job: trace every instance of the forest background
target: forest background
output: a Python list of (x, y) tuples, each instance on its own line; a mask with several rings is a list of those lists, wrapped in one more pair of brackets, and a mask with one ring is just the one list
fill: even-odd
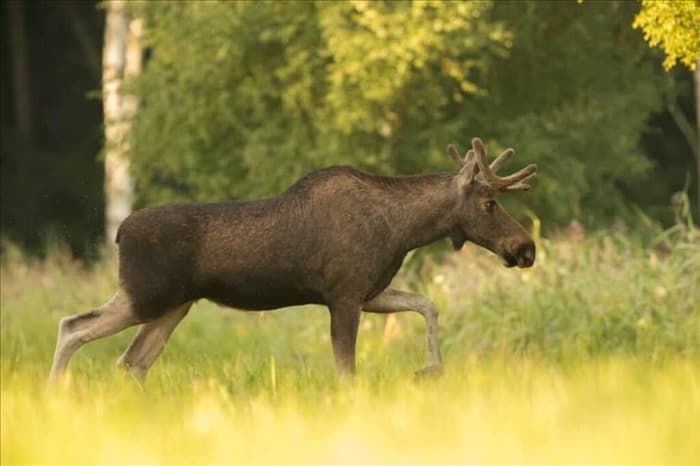
[[(534, 191), (504, 201), (523, 219), (536, 214), (547, 233), (576, 221), (591, 230), (623, 225), (643, 235), (651, 224), (665, 229), (674, 223), (673, 194), (683, 190), (697, 213), (698, 139), (692, 61), (665, 69), (663, 48), (650, 48), (639, 25), (653, 31), (653, 18), (644, 23), (638, 2), (359, 2), (161, 2), (129, 3), (129, 14), (143, 18), (143, 73), (124, 84), (139, 100), (127, 151), (134, 185), (134, 207), (173, 201), (259, 198), (279, 193), (307, 171), (334, 164), (350, 165), (376, 173), (403, 174), (453, 170), (444, 148), (451, 142), (463, 149), (474, 135), (485, 139), (493, 152), (513, 145), (521, 164), (536, 162), (540, 168)], [(101, 86), (105, 12), (98, 2), (10, 2), (2, 9), (5, 39), (2, 43), (2, 237), (37, 253), (53, 242), (68, 243), (75, 255), (93, 257), (105, 239), (104, 132)], [(698, 16), (696, 2), (685, 2), (690, 11), (662, 21), (678, 21), (678, 31), (693, 31), (692, 18)], [(697, 34), (678, 39), (685, 47), (697, 45)]]

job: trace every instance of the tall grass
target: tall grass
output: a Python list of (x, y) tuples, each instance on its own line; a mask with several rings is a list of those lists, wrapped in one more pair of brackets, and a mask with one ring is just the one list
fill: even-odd
[[(501, 268), (494, 269), (476, 260), (459, 261), (443, 295), (449, 299), (454, 310), (446, 315), (445, 347), (454, 351), (466, 351), (480, 355), (503, 354), (541, 357), (553, 361), (569, 361), (573, 359), (625, 354), (647, 359), (657, 359), (672, 356), (700, 357), (700, 248), (693, 242), (678, 242), (671, 248), (646, 250), (623, 235), (613, 234), (593, 238), (583, 243), (567, 241), (542, 241), (537, 267), (515, 273)], [(463, 277), (477, 277), (474, 293), (466, 290), (459, 285)]]
[(10, 247), (3, 256), (0, 325), (0, 452), (2, 464), (292, 464), (356, 464), (360, 463), (467, 464), (699, 464), (700, 448), (697, 425), (700, 414), (700, 248), (691, 239), (651, 250), (623, 235), (611, 234), (583, 240), (540, 240), (536, 267), (526, 270), (504, 269), (493, 255), (470, 247), (401, 276), (395, 285), (426, 293), (439, 305), (446, 375), (438, 380), (416, 382), (412, 375), (425, 361), (423, 323), (417, 315), (397, 314), (388, 328), (386, 316), (363, 315), (358, 346), (359, 376), (353, 384), (334, 380), (326, 309), (309, 306), (280, 312), (242, 313), (199, 302), (177, 330), (143, 386), (117, 372), (113, 364), (134, 330), (86, 346), (72, 359), (70, 376), (53, 391), (45, 387), (59, 317), (92, 309), (113, 294), (117, 278), (115, 261), (108, 258), (87, 268), (58, 250), (42, 261), (31, 260)]

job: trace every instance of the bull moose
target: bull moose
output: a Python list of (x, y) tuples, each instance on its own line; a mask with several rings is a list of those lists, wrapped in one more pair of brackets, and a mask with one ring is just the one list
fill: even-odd
[(383, 313), (418, 311), (426, 321), (429, 364), (423, 371), (440, 372), (442, 365), (438, 339), (438, 311), (427, 297), (388, 287), (409, 251), (448, 236), (457, 250), (468, 240), (499, 255), (507, 266), (531, 267), (535, 259), (535, 244), (526, 231), (494, 199), (501, 192), (530, 189), (528, 182), (536, 173), (536, 165), (530, 165), (509, 176), (497, 176), (498, 168), (515, 153), (509, 148), (488, 165), (484, 144), (477, 137), (463, 158), (451, 144), (447, 153), (460, 165), (457, 173), (404, 176), (378, 176), (347, 167), (329, 167), (304, 176), (279, 196), (262, 200), (209, 203), (173, 204), (146, 208), (132, 213), (120, 226), (116, 239), (119, 249), (119, 286), (113, 298), (95, 310), (61, 319), (50, 378), (55, 380), (65, 369), (73, 353), (84, 344), (138, 324), (142, 326), (117, 363), (143, 379), (179, 322), (185, 317), (193, 303), (202, 298), (243, 310), (268, 310), (303, 304), (325, 304), (330, 312), (330, 331), (337, 374), (355, 373), (355, 350), (360, 312)]

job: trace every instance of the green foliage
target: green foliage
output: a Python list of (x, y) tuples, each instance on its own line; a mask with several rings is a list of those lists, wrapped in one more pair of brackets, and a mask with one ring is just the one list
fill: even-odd
[(633, 26), (643, 30), (645, 38), (652, 47), (661, 46), (666, 54), (663, 64), (666, 69), (673, 67), (679, 60), (686, 66), (692, 70), (697, 66), (697, 62), (700, 57), (700, 3), (696, 0), (642, 0), (642, 6), (641, 10), (634, 20)]
[[(149, 202), (181, 197), (204, 199), (224, 197), (253, 197), (277, 193), (307, 171), (334, 163), (352, 164), (365, 168), (391, 171), (396, 165), (414, 171), (427, 166), (426, 147), (441, 153), (434, 158), (444, 163), (441, 151), (448, 138), (445, 129), (436, 134), (434, 121), (455, 97), (479, 90), (468, 78), (471, 70), (484, 65), (486, 57), (496, 54), (507, 37), (496, 25), (478, 19), (486, 4), (461, 5), (392, 3), (374, 4), (363, 2), (266, 4), (220, 2), (216, 3), (146, 4), (143, 12), (150, 27), (148, 41), (154, 52), (138, 88), (145, 102), (137, 122), (133, 156), (138, 185)], [(466, 32), (479, 40), (464, 38)]]
[[(700, 250), (698, 243), (678, 237), (662, 249), (646, 251), (623, 235), (614, 233), (607, 233), (581, 243), (542, 241), (537, 267), (517, 274), (501, 271), (490, 273), (488, 281), (478, 283), (478, 292), (467, 295), (469, 303), (461, 312), (449, 313), (445, 327), (453, 330), (445, 339), (446, 348), (468, 346), (471, 351), (488, 356), (493, 353), (529, 355), (559, 361), (593, 358), (611, 354), (630, 354), (653, 359), (666, 358), (675, 353), (700, 358)], [(469, 270), (482, 266), (465, 262), (463, 266)]]
[(510, 57), (493, 70), (488, 79), (492, 85), (487, 103), (492, 109), (490, 121), (496, 121), (496, 128), (485, 127), (481, 132), (496, 131), (495, 138), (504, 144), (517, 144), (522, 158), (539, 163), (538, 183), (527, 202), (545, 221), (545, 225), (553, 220), (564, 222), (575, 216), (589, 224), (592, 220), (612, 217), (623, 212), (620, 188), (645, 176), (651, 165), (639, 146), (639, 138), (646, 127), (650, 114), (661, 105), (660, 90), (665, 87), (650, 62), (645, 62), (646, 47), (628, 26), (634, 12), (627, 3), (593, 2), (574, 7), (566, 2), (544, 3), (517, 3), (498, 3), (496, 15), (510, 19), (516, 39)]
[(308, 170), (334, 164), (346, 164), (381, 173), (407, 173), (454, 169), (443, 148), (455, 141), (463, 148), (475, 134), (491, 142), (491, 152), (514, 144), (519, 155), (512, 167), (532, 161), (541, 164), (536, 189), (516, 201), (536, 210), (549, 224), (579, 217), (589, 221), (620, 214), (621, 186), (644, 175), (651, 165), (637, 144), (651, 113), (659, 108), (664, 85), (645, 56), (648, 48), (629, 27), (635, 7), (625, 2), (590, 3), (582, 7), (569, 4), (506, 2), (350, 2), (148, 2), (134, 6), (147, 22), (147, 44), (153, 52), (141, 78), (134, 84), (144, 103), (137, 117), (131, 154), (140, 204), (186, 199), (254, 198), (279, 193)]

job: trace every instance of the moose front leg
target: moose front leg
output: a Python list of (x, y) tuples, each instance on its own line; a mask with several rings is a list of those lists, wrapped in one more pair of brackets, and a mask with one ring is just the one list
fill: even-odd
[(426, 297), (418, 294), (391, 289), (388, 289), (383, 292), (371, 300), (364, 303), (362, 308), (365, 312), (378, 313), (389, 313), (411, 311), (419, 312), (424, 318), (426, 322), (426, 330), (429, 359), (429, 365), (416, 374), (420, 376), (425, 375), (440, 375), (442, 372), (442, 363), (439, 345), (438, 332), (438, 314), (436, 306)]
[(359, 324), (360, 308), (359, 304), (343, 303), (337, 303), (329, 306), (331, 318), (331, 337), (336, 368), (336, 371), (339, 376), (351, 376), (355, 374), (355, 362), (356, 342)]

